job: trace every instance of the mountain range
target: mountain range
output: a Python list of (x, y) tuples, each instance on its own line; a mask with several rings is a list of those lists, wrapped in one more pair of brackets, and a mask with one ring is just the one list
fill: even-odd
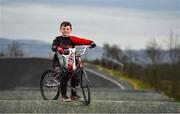
[[(5, 38), (0, 38), (0, 52), (6, 53), (8, 49), (8, 46), (12, 44), (12, 42), (16, 42), (23, 51), (25, 57), (43, 57), (47, 58), (48, 57), (52, 58), (52, 57), (54, 53), (53, 51), (52, 53), (51, 46), (52, 44), (45, 42), (37, 40), (13, 40)], [(101, 47), (97, 46), (96, 48), (92, 49), (87, 49), (87, 51), (85, 55), (84, 56), (85, 59), (90, 60), (100, 59), (101, 58), (103, 53), (103, 49)]]
[[(54, 54), (51, 49), (51, 43), (49, 43), (37, 40), (13, 40), (5, 38), (0, 38), (0, 53), (6, 53), (8, 50), (8, 46), (12, 44), (12, 42), (14, 42), (18, 43), (18, 44), (23, 51), (24, 57), (39, 57), (48, 58), (52, 58)], [(142, 50), (131, 50), (131, 54), (133, 54), (131, 60), (136, 63), (139, 64), (143, 65), (146, 64), (151, 63), (151, 61), (147, 55), (145, 49), (140, 49)], [(104, 49), (102, 47), (98, 46), (95, 48), (91, 49), (87, 49), (87, 51), (83, 57), (84, 59), (89, 60), (94, 60), (99, 59), (99, 61), (102, 57), (104, 52)], [(161, 61), (164, 62), (169, 62), (168, 52), (163, 50), (162, 51), (164, 55), (165, 55)], [(123, 52), (123, 54), (130, 55), (129, 50), (122, 50)]]

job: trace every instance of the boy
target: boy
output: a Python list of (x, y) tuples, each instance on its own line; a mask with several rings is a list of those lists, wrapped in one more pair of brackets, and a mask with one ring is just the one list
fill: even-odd
[[(73, 48), (77, 45), (90, 45), (91, 49), (92, 48), (96, 47), (96, 45), (93, 41), (81, 38), (76, 37), (74, 36), (70, 36), (70, 34), (72, 30), (72, 26), (70, 22), (65, 21), (63, 22), (62, 22), (60, 26), (60, 30), (61, 36), (56, 37), (54, 41), (53, 39), (52, 49), (55, 53), (57, 51), (62, 54), (64, 48)], [(67, 72), (64, 72), (63, 77), (61, 80), (61, 96), (62, 94), (61, 100), (66, 102), (67, 101), (71, 101), (72, 98), (73, 99), (77, 99), (81, 98), (77, 93), (76, 91), (71, 90), (71, 99), (66, 94), (67, 90), (67, 79), (68, 75), (71, 75)], [(76, 74), (72, 77), (71, 81), (71, 85), (74, 89), (75, 88), (79, 85), (79, 81), (78, 76), (77, 77)], [(60, 65), (58, 58), (56, 54), (54, 54), (53, 64), (53, 68), (59, 67)]]

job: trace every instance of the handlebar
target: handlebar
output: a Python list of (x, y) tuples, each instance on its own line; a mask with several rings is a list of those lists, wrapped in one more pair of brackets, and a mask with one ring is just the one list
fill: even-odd
[[(76, 50), (75, 53), (76, 51), (76, 56), (81, 56), (85, 54), (87, 48), (91, 48), (90, 47), (89, 45), (83, 45), (78, 47), (84, 47), (81, 49), (76, 49)], [(75, 48), (69, 48), (70, 53), (71, 51), (72, 50)], [(56, 53), (59, 53), (60, 54), (57, 50)], [(69, 55), (68, 53), (67, 55)]]
[(77, 54), (79, 52), (83, 52), (81, 53), (76, 55), (80, 56), (84, 55), (86, 51), (87, 48), (89, 48), (91, 47), (86, 45), (84, 46), (80, 46), (85, 48), (77, 50), (76, 49)]

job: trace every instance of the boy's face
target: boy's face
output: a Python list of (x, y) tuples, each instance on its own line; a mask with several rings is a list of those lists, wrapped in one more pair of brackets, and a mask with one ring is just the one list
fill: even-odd
[(63, 26), (60, 28), (60, 32), (62, 33), (62, 36), (67, 37), (69, 37), (71, 32), (72, 31), (70, 26)]

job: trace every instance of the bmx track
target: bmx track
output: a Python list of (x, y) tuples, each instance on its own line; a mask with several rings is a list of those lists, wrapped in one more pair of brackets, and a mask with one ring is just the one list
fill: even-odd
[(134, 88), (127, 82), (123, 80), (119, 80), (110, 76), (110, 75), (96, 68), (92, 65), (86, 64), (88, 75), (91, 81), (91, 104), (88, 106), (84, 105), (81, 101), (74, 101), (66, 103), (59, 100), (43, 100), (40, 93), (39, 86), (39, 81), (42, 74), (44, 70), (51, 67), (51, 60), (44, 58), (0, 58), (0, 113), (9, 113), (13, 112), (17, 113), (21, 112), (22, 113), (55, 113), (59, 112), (70, 113), (76, 113), (80, 112), (83, 113), (87, 112), (94, 113), (98, 113), (105, 112), (103, 113), (135, 112), (137, 113), (142, 112), (167, 112), (171, 113), (176, 112), (180, 112), (180, 103), (174, 101), (163, 94), (155, 91), (143, 90), (138, 91), (132, 89)]

